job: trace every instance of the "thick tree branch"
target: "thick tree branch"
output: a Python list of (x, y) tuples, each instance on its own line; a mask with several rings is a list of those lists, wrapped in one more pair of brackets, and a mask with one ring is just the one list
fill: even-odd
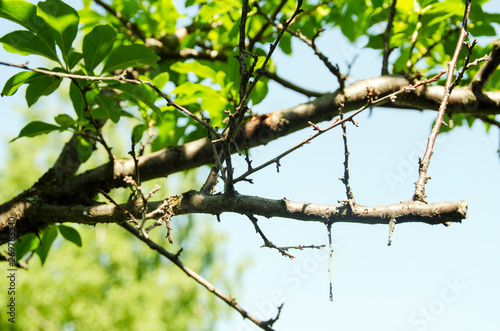
[[(232, 196), (222, 195), (208, 195), (194, 191), (190, 191), (174, 198), (171, 203), (173, 215), (196, 214), (208, 214), (217, 215), (228, 212), (246, 215), (260, 215), (268, 218), (279, 217), (303, 221), (321, 222), (326, 224), (340, 222), (367, 224), (389, 224), (391, 219), (396, 219), (398, 223), (417, 222), (431, 224), (443, 224), (448, 225), (452, 222), (460, 222), (467, 217), (467, 205), (466, 201), (432, 203), (428, 204), (416, 201), (409, 201), (398, 204), (386, 206), (336, 205), (322, 205), (311, 203), (294, 202), (287, 199), (275, 200), (253, 196), (241, 195), (236, 193)], [(19, 236), (32, 231), (33, 228), (42, 228), (51, 224), (66, 222), (89, 224), (104, 223), (116, 223), (128, 221), (129, 217), (121, 210), (126, 207), (125, 203), (119, 208), (113, 204), (105, 204), (94, 206), (86, 206), (78, 205), (64, 206), (42, 203), (26, 202), (27, 212), (24, 220), (20, 221), (16, 217), (16, 226)], [(156, 210), (164, 201), (148, 202), (148, 210)], [(148, 215), (153, 218), (161, 215)], [(0, 221), (5, 222), (2, 215)], [(4, 239), (0, 238), (2, 244)], [(139, 211), (130, 211), (136, 213)]]
[[(249, 148), (262, 145), (309, 126), (308, 121), (317, 123), (331, 119), (338, 115), (338, 109), (343, 102), (344, 113), (358, 109), (367, 103), (367, 87), (371, 88), (374, 99), (385, 96), (413, 83), (407, 77), (383, 76), (360, 81), (346, 88), (344, 97), (338, 91), (294, 107), (252, 117), (246, 122), (241, 134), (237, 138), (238, 143), (244, 141)], [(23, 218), (29, 201), (39, 199), (42, 194), (45, 201), (61, 204), (72, 204), (75, 199), (92, 196), (98, 188), (106, 191), (110, 189), (124, 186), (123, 177), (135, 174), (134, 162), (130, 159), (118, 159), (113, 166), (106, 164), (76, 176), (62, 185), (56, 187), (51, 185), (40, 186), (36, 192), (26, 192), (0, 206), (1, 221), (13, 215), (18, 219)], [(214, 163), (212, 145), (209, 139), (204, 138), (179, 146), (170, 146), (158, 151), (138, 158), (138, 165), (143, 181), (164, 177), (174, 173), (198, 167), (205, 164)], [(500, 114), (500, 92), (485, 92), (477, 96), (467, 87), (455, 88), (449, 98), (447, 110), (452, 113), (466, 113), (478, 116), (493, 114)], [(421, 86), (415, 90), (402, 94), (389, 105), (438, 110), (445, 89), (441, 86)], [(5, 227), (0, 223), (0, 232)]]

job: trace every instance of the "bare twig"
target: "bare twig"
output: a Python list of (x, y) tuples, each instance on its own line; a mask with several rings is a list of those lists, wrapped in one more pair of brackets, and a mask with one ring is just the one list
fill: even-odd
[(247, 215), (247, 216), (253, 224), (256, 231), (261, 237), (263, 239), (264, 243), (261, 247), (267, 247), (269, 248), (278, 250), (282, 255), (290, 258), (291, 259), (295, 258), (293, 255), (289, 254), (286, 250), (279, 247), (278, 247), (270, 241), (267, 238), (262, 231), (258, 225), (258, 221), (256, 217), (252, 215)]
[(295, 249), (299, 250), (310, 249), (320, 249), (325, 247), (325, 245), (323, 244), (321, 245), (305, 245), (287, 246), (282, 246), (278, 248), (285, 250)]
[(270, 160), (257, 167), (250, 169), (235, 179), (234, 180), (235, 183), (239, 181), (243, 180), (251, 174), (256, 172), (272, 164), (274, 164), (287, 155), (308, 143), (322, 134), (348, 121), (352, 121), (354, 117), (366, 109), (375, 106), (379, 104), (384, 103), (388, 100), (395, 101), (398, 95), (404, 92), (409, 92), (414, 90), (418, 87), (428, 83), (436, 81), (440, 76), (444, 74), (444, 70), (431, 78), (421, 81), (414, 85), (410, 85), (379, 99), (375, 100), (369, 99), (368, 103), (341, 120), (335, 119), (327, 128), (323, 129), (320, 128), (316, 125), (310, 122), (308, 123), (318, 132), (316, 133)]
[[(352, 201), (353, 204), (354, 202), (354, 196), (351, 188), (349, 182), (349, 170), (348, 163), (349, 155), (347, 137), (347, 131), (345, 122), (341, 122), (343, 123), (341, 124), (343, 133), (342, 135), (344, 144), (344, 153), (345, 157), (344, 164), (344, 176), (340, 178), (339, 178), (345, 186), (346, 188), (346, 193), (347, 199)], [(340, 121), (344, 120), (343, 119), (343, 113), (340, 113)]]
[(390, 47), (390, 36), (393, 24), (393, 21), (396, 14), (396, 8), (397, 0), (393, 0), (389, 13), (388, 21), (387, 22), (387, 26), (383, 37), (384, 45), (383, 57), (382, 68), (382, 75), (387, 75), (388, 73), (388, 60), (392, 50)]
[(495, 71), (500, 63), (500, 40), (496, 40), (493, 44), (492, 50), (485, 64), (483, 64), (471, 81), (469, 87), (474, 93), (478, 93), (482, 92), (484, 86), (488, 80)]
[(114, 205), (115, 205), (117, 209), (127, 216), (128, 219), (137, 226), (139, 226), (139, 223), (135, 217), (125, 208), (120, 205), (112, 198), (105, 192), (99, 189), (98, 190), (95, 190), (100, 193), (109, 201)]
[[(346, 76), (342, 75), (338, 66), (339, 65), (333, 65), (329, 60), (318, 48), (315, 44), (313, 40), (311, 40), (304, 35), (298, 30), (297, 31), (293, 31), (288, 28), (290, 24), (286, 25), (287, 24), (276, 23), (271, 21), (269, 22), (282, 31), (285, 31), (296, 37), (305, 43), (310, 47), (325, 65), (332, 74), (336, 76), (340, 86), (340, 89), (343, 90), (345, 86), (345, 82)], [(258, 13), (269, 20), (266, 14), (261, 11)], [(291, 20), (287, 22), (291, 22)]]
[(409, 52), (408, 59), (406, 64), (407, 68), (407, 71), (408, 75), (412, 71), (414, 64), (412, 60), (413, 51), (416, 45), (418, 37), (419, 31), (422, 25), (421, 19), (423, 14), (421, 10), (418, 15), (418, 19), (413, 35), (412, 33), (411, 42), (411, 46)]
[(140, 240), (147, 244), (149, 247), (165, 257), (182, 270), (185, 274), (193, 279), (208, 290), (228, 304), (231, 307), (240, 313), (243, 318), (247, 318), (262, 329), (267, 331), (271, 331), (273, 330), (268, 322), (261, 320), (249, 313), (240, 306), (233, 297), (224, 293), (218, 289), (212, 284), (181, 262), (177, 254), (173, 254), (164, 249), (164, 248), (153, 241), (141, 235), (140, 232), (133, 227), (126, 223), (118, 224), (131, 233)]
[(415, 183), (415, 190), (413, 200), (418, 201), (425, 201), (425, 185), (429, 178), (427, 175), (427, 171), (430, 163), (430, 159), (433, 152), (433, 148), (443, 120), (447, 105), (450, 96), (453, 77), (459, 54), (467, 34), (466, 28), (471, 5), (471, 0), (467, 0), (461, 31), (452, 60), (449, 63), (444, 95), (439, 110), (438, 115), (428, 140), (427, 146), (423, 158), (419, 160), (419, 175), (418, 179)]
[(330, 289), (329, 296), (329, 300), (333, 302), (333, 294), (332, 273), (332, 258), (333, 252), (332, 235), (331, 231), (332, 223), (330, 223), (330, 222), (326, 224), (327, 228), (327, 232), (329, 244), (329, 264), (328, 268), (329, 276), (329, 291)]
[[(262, 26), (256, 34), (252, 38), (251, 37), (248, 46), (248, 50), (252, 51), (255, 45), (255, 43), (259, 41), (262, 37), (266, 29), (271, 25), (268, 19)], [(270, 21), (274, 21), (281, 10), (285, 4), (286, 4), (287, 0), (281, 0), (281, 1), (275, 9), (271, 15)], [(260, 8), (258, 2), (254, 2), (256, 3), (254, 5), (258, 8)]]
[(308, 97), (319, 97), (325, 94), (325, 93), (318, 92), (309, 90), (298, 86), (286, 80), (274, 73), (268, 72), (270, 71), (263, 70), (263, 74), (267, 77), (273, 80), (281, 85), (294, 91), (305, 95)]

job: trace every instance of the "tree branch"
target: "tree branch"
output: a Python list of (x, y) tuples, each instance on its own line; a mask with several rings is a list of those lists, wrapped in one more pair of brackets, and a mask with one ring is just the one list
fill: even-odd
[(427, 172), (433, 152), (434, 144), (440, 129), (452, 90), (454, 89), (453, 83), (454, 74), (460, 51), (467, 35), (468, 34), (466, 30), (469, 14), (471, 4), (471, 0), (467, 0), (461, 31), (452, 59), (448, 64), (448, 70), (446, 82), (444, 89), (444, 94), (439, 109), (438, 115), (434, 123), (426, 148), (423, 158), (419, 160), (419, 176), (415, 184), (415, 191), (412, 200), (425, 201), (425, 185), (430, 177), (427, 176)]
[(152, 249), (164, 256), (182, 270), (185, 274), (193, 279), (208, 290), (228, 304), (231, 307), (240, 313), (243, 317), (248, 319), (264, 330), (271, 331), (273, 330), (266, 321), (262, 321), (245, 310), (237, 303), (235, 299), (219, 290), (212, 284), (181, 262), (177, 254), (173, 254), (164, 249), (164, 248), (153, 241), (141, 235), (139, 231), (127, 223), (118, 224), (131, 233), (140, 240), (147, 244)]
[[(339, 92), (327, 94), (310, 102), (290, 108), (252, 117), (246, 123), (235, 141), (242, 144), (244, 140), (248, 148), (259, 146), (309, 126), (308, 121), (317, 123), (331, 119), (338, 115), (338, 109), (343, 102), (343, 113), (358, 109), (367, 103), (367, 86), (372, 90), (372, 96), (375, 100), (388, 95), (413, 83), (408, 78), (396, 76), (384, 76), (360, 81), (345, 88), (345, 98), (340, 97)], [(27, 191), (0, 206), (0, 220), (4, 220), (11, 216), (21, 219), (25, 217), (25, 213), (31, 206), (30, 200), (44, 198), (44, 201), (52, 201), (59, 204), (72, 204), (74, 200), (81, 201), (83, 197), (92, 197), (98, 188), (108, 192), (111, 188), (124, 187), (123, 177), (135, 174), (134, 162), (130, 159), (116, 159), (114, 166), (105, 164), (76, 176), (57, 187), (50, 185), (40, 185), (36, 192)], [(179, 146), (170, 146), (158, 151), (138, 158), (138, 166), (143, 182), (214, 162), (211, 139), (204, 138)], [(455, 88), (448, 101), (447, 111), (453, 113), (466, 113), (476, 116), (500, 114), (500, 92), (486, 92), (477, 96), (467, 87)], [(445, 90), (442, 86), (421, 86), (413, 90), (399, 95), (394, 102), (388, 101), (391, 106), (413, 107), (437, 110)], [(0, 235), (4, 228), (5, 223), (0, 222)]]
[[(208, 195), (195, 191), (190, 191), (178, 196), (171, 198), (172, 215), (199, 214), (206, 214), (217, 215), (228, 212), (246, 215), (258, 215), (266, 217), (280, 217), (302, 221), (328, 223), (342, 222), (364, 224), (389, 224), (391, 219), (396, 219), (398, 223), (419, 222), (433, 225), (438, 224), (448, 225), (452, 222), (460, 222), (467, 217), (467, 205), (466, 201), (444, 202), (427, 204), (417, 201), (409, 201), (398, 204), (386, 206), (336, 205), (322, 205), (311, 203), (294, 202), (286, 199), (275, 200), (235, 193), (231, 196), (225, 195)], [(87, 224), (108, 223), (118, 223), (128, 221), (129, 217), (118, 207), (112, 204), (103, 204), (95, 206), (87, 206), (77, 205), (65, 206), (41, 203), (28, 203), (27, 212), (22, 220), (16, 217), (16, 228), (19, 236), (54, 223), (66, 222)], [(147, 203), (148, 210), (156, 210), (164, 201), (157, 201)], [(139, 211), (130, 211), (137, 217), (141, 216)], [(5, 220), (3, 214), (0, 218), (2, 225)], [(9, 238), (0, 238), (0, 244)], [(160, 215), (147, 215), (152, 218)], [(122, 208), (127, 208), (123, 203)]]

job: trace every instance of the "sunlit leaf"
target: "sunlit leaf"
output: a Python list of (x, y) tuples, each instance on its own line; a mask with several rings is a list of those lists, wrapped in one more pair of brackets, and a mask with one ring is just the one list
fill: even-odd
[(49, 95), (55, 91), (59, 86), (62, 81), (60, 78), (52, 76), (43, 75), (34, 80), (30, 82), (26, 90), (26, 100), (29, 107), (36, 103), (41, 96)]
[(98, 25), (89, 33), (84, 37), (82, 49), (84, 55), (85, 67), (87, 72), (91, 73), (104, 59), (111, 49), (113, 45), (116, 38), (116, 30), (109, 25)]
[(24, 55), (37, 54), (45, 57), (56, 62), (59, 62), (55, 48), (53, 44), (47, 43), (47, 41), (38, 35), (29, 31), (22, 30), (18, 31), (14, 31), (0, 38), (0, 42), (8, 52)]
[(152, 67), (156, 67), (157, 63), (160, 59), (152, 50), (147, 47), (143, 45), (137, 44), (132, 45), (123, 45), (116, 48), (112, 51), (110, 55), (103, 68), (103, 72), (111, 72), (120, 69), (125, 69), (131, 67), (141, 66), (148, 65)]
[(45, 134), (49, 133), (53, 131), (57, 131), (63, 129), (59, 126), (39, 121), (33, 121), (29, 123), (22, 129), (17, 137), (11, 140), (11, 142), (16, 140), (22, 137), (33, 137), (38, 135)]
[(48, 1), (38, 3), (37, 14), (45, 21), (50, 32), (56, 43), (61, 51), (66, 63), (68, 64), (68, 57), (70, 53), (72, 44), (76, 36), (78, 29), (79, 17), (77, 12), (74, 8), (59, 0), (46, 0)]
[(32, 71), (23, 71), (12, 76), (5, 84), (1, 94), (3, 96), (10, 96), (16, 93), (19, 87), (23, 84), (27, 84), (34, 80), (38, 78), (43, 75)]

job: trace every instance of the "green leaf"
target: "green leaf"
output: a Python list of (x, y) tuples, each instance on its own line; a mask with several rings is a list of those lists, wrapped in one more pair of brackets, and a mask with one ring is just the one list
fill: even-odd
[(32, 71), (24, 71), (14, 75), (6, 82), (2, 91), (1, 96), (10, 96), (16, 93), (19, 87), (23, 84), (27, 84), (34, 80), (39, 78), (43, 74), (36, 73)]
[(9, 20), (22, 26), (30, 30), (30, 31), (37, 32), (37, 28), (38, 24), (41, 20), (36, 15), (36, 6), (33, 4), (26, 1), (20, 0), (2, 0), (0, 3), (0, 17)]
[(142, 108), (146, 107), (152, 109), (156, 113), (161, 116), (161, 110), (155, 105), (154, 101), (151, 97), (152, 95), (156, 95), (156, 92), (152, 93), (143, 85), (122, 84), (114, 88), (120, 90), (126, 94), (128, 99), (131, 100), (137, 104)]
[(49, 133), (53, 131), (61, 130), (62, 128), (59, 126), (39, 121), (33, 121), (29, 123), (20, 131), (20, 132), (18, 136), (10, 141), (11, 142), (16, 140), (22, 137), (33, 137), (38, 135), (45, 134)]
[(95, 94), (95, 99), (100, 108), (104, 110), (110, 119), (115, 123), (119, 121), (121, 114), (121, 109), (117, 103), (112, 98), (102, 94)]
[(95, 27), (94, 26), (93, 30), (84, 37), (82, 49), (84, 56), (85, 68), (89, 74), (99, 65), (109, 53), (114, 43), (117, 34), (114, 28), (109, 25), (99, 25)]
[(31, 251), (35, 250), (39, 245), (40, 241), (39, 240), (34, 233), (30, 233), (20, 237), (15, 243), (15, 248), (16, 260), (19, 261), (28, 253)]
[[(164, 72), (159, 74), (153, 78), (152, 83), (161, 90), (166, 84), (169, 81), (170, 77), (169, 73), (168, 72)], [(157, 93), (155, 92), (154, 92), (155, 94)]]
[(36, 34), (29, 31), (21, 30), (19, 31), (14, 31), (0, 38), (0, 40), (6, 51), (23, 55), (37, 54), (45, 57), (58, 63), (59, 61), (54, 45), (49, 43), (43, 38)]
[(148, 126), (145, 124), (139, 124), (134, 127), (132, 131), (132, 135), (134, 138), (134, 142), (137, 143), (141, 140), (144, 133), (144, 131), (148, 129)]
[(188, 63), (178, 62), (174, 63), (170, 68), (172, 70), (182, 74), (186, 74), (191, 72), (197, 75), (200, 79), (211, 78), (216, 83), (216, 71), (209, 66), (203, 65), (196, 61), (192, 62), (186, 62)]
[(93, 146), (91, 142), (85, 138), (81, 136), (77, 136), (76, 149), (78, 156), (79, 157), (81, 162), (84, 163), (89, 159), (93, 151)]
[(77, 11), (72, 7), (59, 0), (46, 0), (48, 1), (38, 3), (37, 13), (47, 24), (48, 29), (61, 51), (66, 64), (69, 64), (68, 58), (70, 54), (72, 44), (77, 34), (79, 21), (79, 17)]
[(262, 80), (259, 80), (254, 88), (250, 97), (253, 103), (253, 105), (255, 105), (263, 101), (266, 96), (268, 92), (268, 84), (263, 82)]
[(42, 265), (43, 265), (46, 260), (47, 257), (50, 249), (53, 243), (56, 238), (58, 233), (56, 228), (53, 226), (49, 226), (43, 233), (41, 237), (41, 243), (35, 251), (40, 258)]
[(284, 34), (281, 39), (279, 43), (279, 46), (283, 52), (284, 53), (291, 56), (292, 52), (291, 35), (287, 34)]
[(241, 7), (240, 1), (234, 0), (225, 0), (223, 1), (213, 1), (209, 3), (204, 4), (201, 8), (199, 12), (198, 16), (201, 22), (205, 23), (210, 21), (214, 16), (218, 16), (227, 12), (234, 8)]
[(148, 65), (155, 68), (158, 65), (156, 64), (160, 59), (152, 50), (147, 47), (143, 45), (137, 44), (132, 45), (122, 45), (114, 49), (111, 53), (103, 68), (103, 72), (111, 72), (120, 69), (125, 69), (131, 67), (141, 66)]
[(73, 243), (79, 247), (82, 247), (82, 240), (80, 235), (77, 230), (71, 227), (63, 225), (58, 225), (58, 229), (62, 236), (67, 240)]
[(76, 123), (76, 121), (68, 115), (66, 114), (61, 114), (59, 115), (58, 115), (54, 118), (56, 123), (57, 123), (62, 127), (68, 128), (69, 127), (73, 127)]
[(77, 64), (78, 64), (81, 59), (83, 58), (83, 54), (78, 52), (76, 52), (74, 48), (72, 48), (68, 57), (68, 68), (71, 69)]
[(49, 95), (57, 89), (62, 81), (60, 78), (46, 75), (43, 75), (30, 82), (26, 90), (26, 100), (29, 107), (31, 107), (40, 97), (45, 95)]
[(85, 102), (81, 91), (75, 82), (71, 82), (69, 93), (72, 104), (76, 114), (78, 116), (78, 120), (83, 118), (83, 114), (85, 107)]

